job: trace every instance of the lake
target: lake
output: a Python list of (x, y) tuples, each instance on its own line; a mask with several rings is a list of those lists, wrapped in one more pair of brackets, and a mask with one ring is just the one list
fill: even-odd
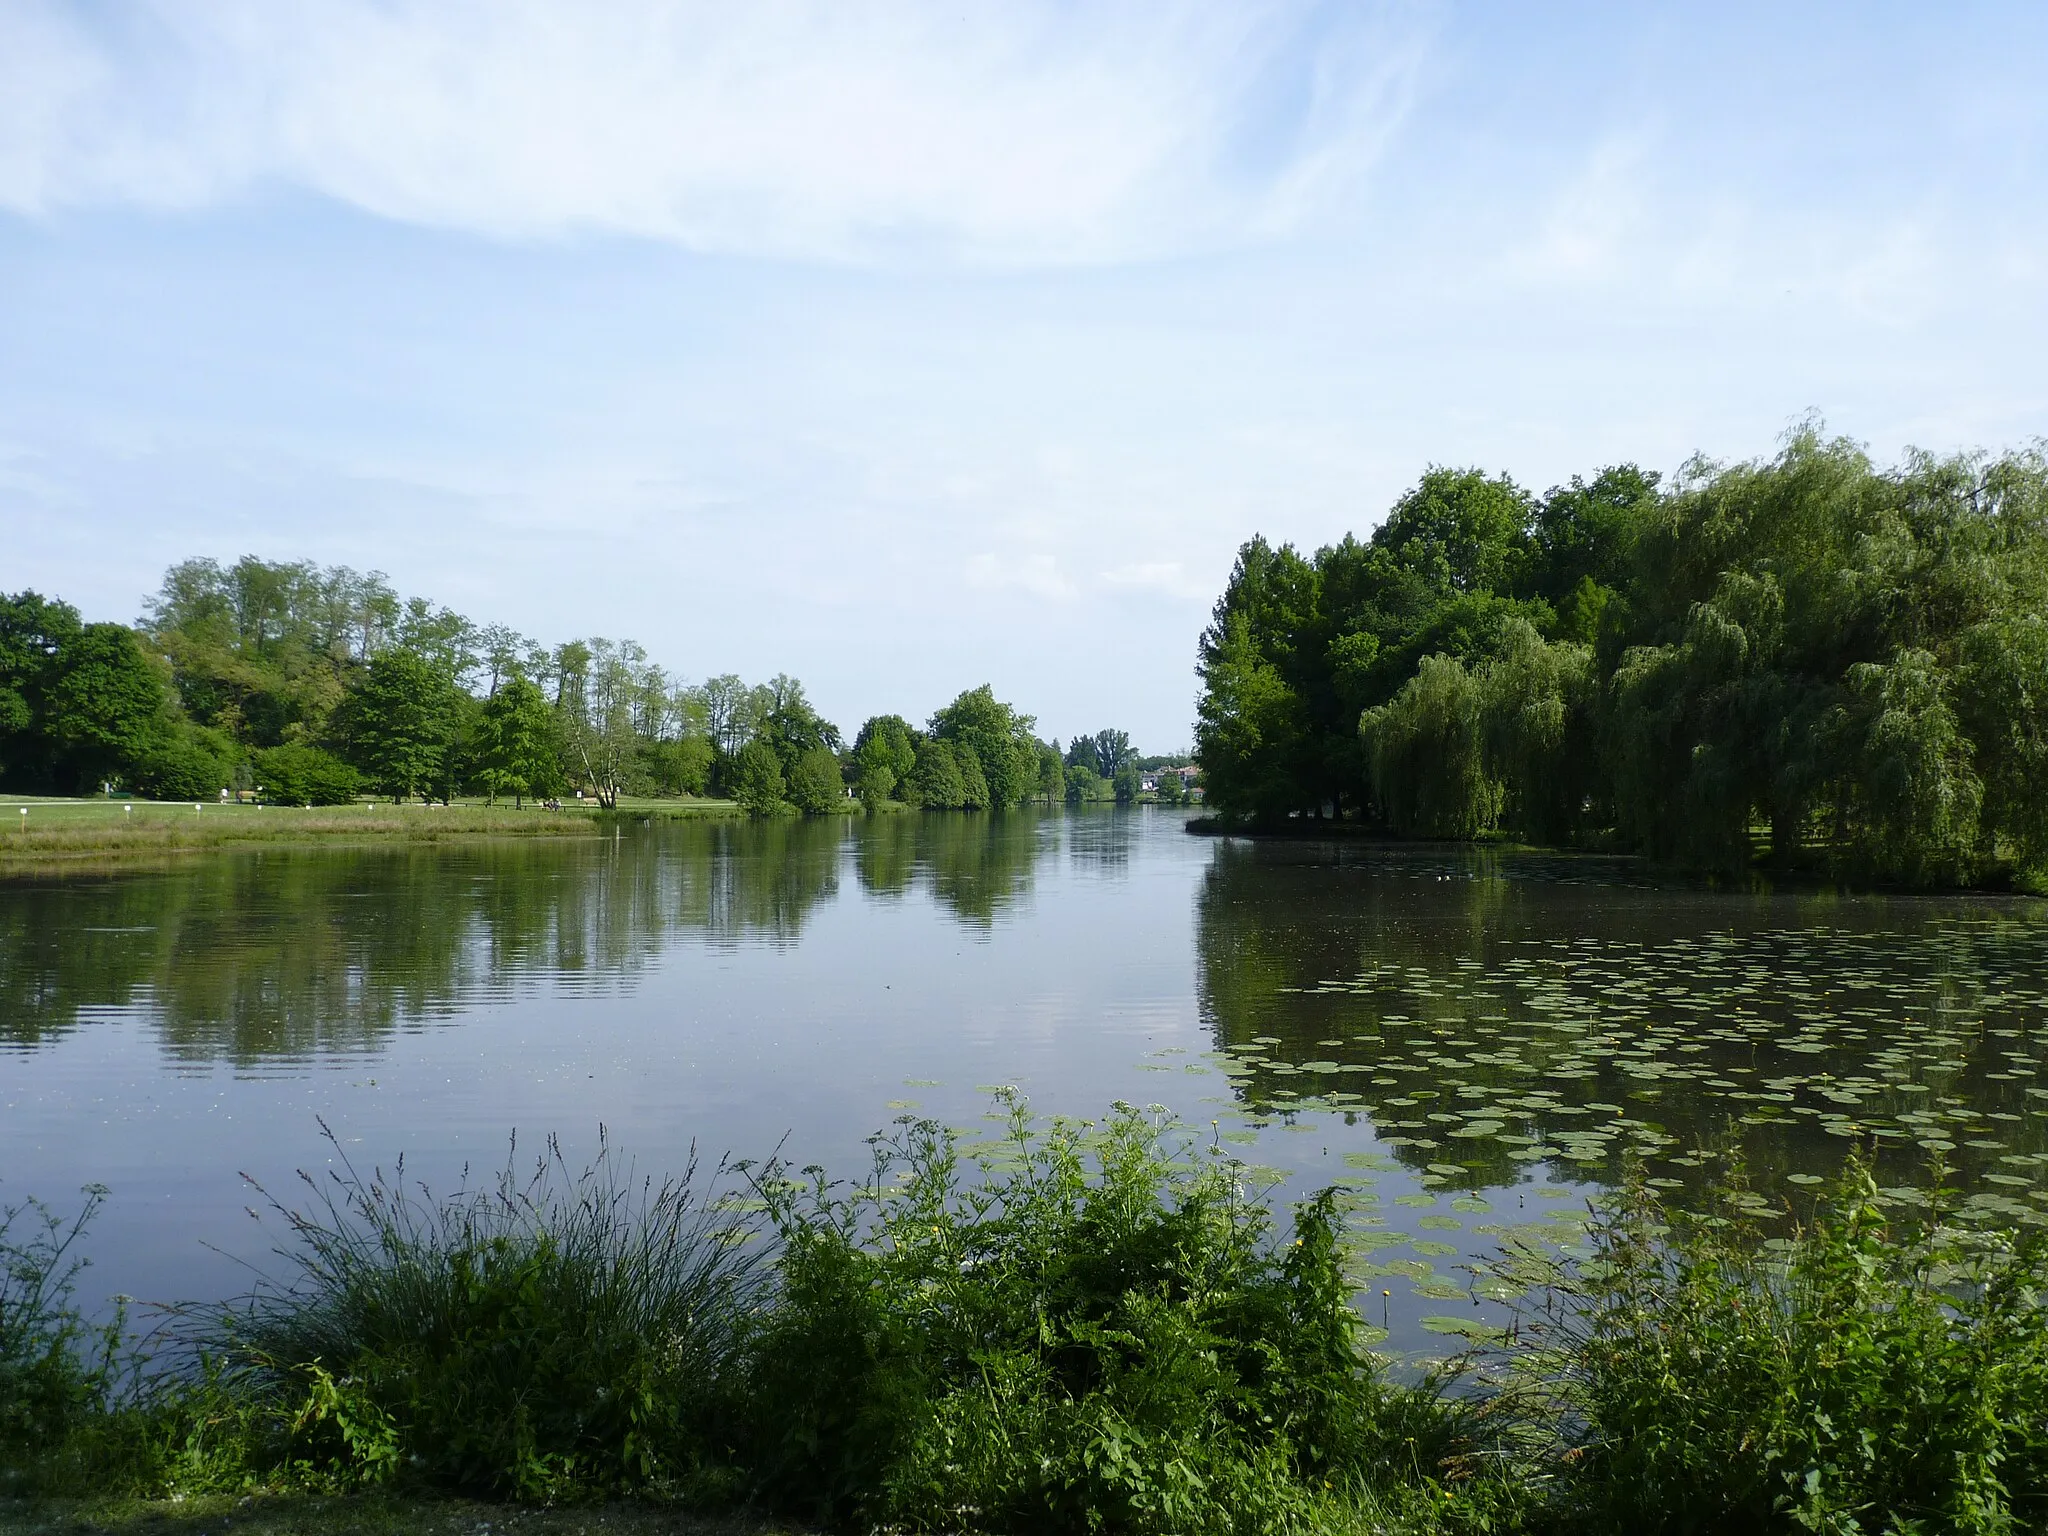
[(2041, 1044), (2048, 999), (2048, 903), (1979, 897), (1859, 896), (1661, 883), (1604, 859), (1189, 836), (1178, 812), (1103, 810), (650, 825), (595, 839), (513, 840), (427, 848), (265, 849), (204, 855), (159, 871), (0, 883), (0, 1202), (37, 1194), (62, 1207), (89, 1181), (112, 1189), (91, 1244), (90, 1297), (207, 1298), (242, 1290), (281, 1235), (244, 1173), (290, 1202), (333, 1159), (406, 1170), (438, 1190), (559, 1136), (573, 1159), (595, 1150), (599, 1126), (646, 1171), (772, 1152), (858, 1174), (869, 1135), (908, 1112), (980, 1129), (997, 1088), (1016, 1086), (1040, 1112), (1096, 1116), (1115, 1100), (1165, 1106), (1244, 1157), (1285, 1199), (1343, 1182), (1367, 1313), (1404, 1349), (1497, 1314), (1467, 1268), (1512, 1232), (1569, 1245), (1591, 1194), (1639, 1156), (1654, 1184), (1684, 1197), (1721, 1152), (1740, 1150), (1758, 1208), (1796, 1208), (1856, 1144), (1873, 1145), (1891, 1199), (1920, 1204), (1938, 1163), (1971, 1220), (2039, 1224), (2048, 1215), (2048, 1089)]

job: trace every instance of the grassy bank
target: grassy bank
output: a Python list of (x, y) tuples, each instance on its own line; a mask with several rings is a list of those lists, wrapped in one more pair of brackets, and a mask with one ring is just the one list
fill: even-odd
[(424, 1500), (392, 1494), (317, 1495), (266, 1492), (152, 1500), (121, 1497), (0, 1501), (0, 1536), (803, 1536), (804, 1527), (765, 1516), (694, 1514), (644, 1502), (508, 1508), (504, 1504), (451, 1497)]
[(163, 1517), (162, 1500), (254, 1497), (266, 1511), (317, 1510), (303, 1529), (437, 1529), (451, 1498), (492, 1501), (469, 1529), (582, 1519), (609, 1502), (626, 1523), (747, 1516), (823, 1529), (1147, 1533), (2022, 1531), (2048, 1520), (2048, 1252), (2039, 1241), (1947, 1225), (1939, 1199), (1903, 1224), (1857, 1162), (1809, 1212), (1770, 1212), (1738, 1185), (1706, 1216), (1670, 1211), (1638, 1185), (1601, 1208), (1585, 1254), (1506, 1253), (1491, 1280), (1522, 1293), (1520, 1327), (1503, 1343), (1419, 1379), (1370, 1354), (1344, 1269), (1345, 1226), (1331, 1195), (1275, 1213), (1217, 1146), (1121, 1109), (1101, 1125), (1037, 1124), (1016, 1108), (1003, 1135), (967, 1149), (940, 1126), (909, 1120), (876, 1141), (873, 1167), (847, 1184), (773, 1162), (653, 1185), (610, 1157), (573, 1175), (556, 1156), (438, 1200), (404, 1177), (342, 1171), (292, 1214), (292, 1271), (232, 1304), (181, 1310), (142, 1349), (117, 1327), (89, 1328), (71, 1308), (70, 1224), (31, 1210), (14, 1214), (0, 1312), (0, 1468), (20, 1521)]
[(429, 843), (488, 837), (587, 837), (599, 834), (607, 821), (734, 815), (738, 809), (723, 801), (625, 801), (615, 812), (599, 813), (594, 804), (549, 811), (541, 807), (459, 801), (451, 806), (373, 802), (319, 808), (94, 800), (54, 800), (17, 797), (0, 801), (0, 877), (144, 866), (201, 851), (256, 845), (379, 843)]

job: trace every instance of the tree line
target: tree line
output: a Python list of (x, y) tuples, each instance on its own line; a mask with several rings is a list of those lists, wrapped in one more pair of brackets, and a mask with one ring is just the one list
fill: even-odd
[(2003, 455), (1911, 453), (1891, 468), (1808, 422), (1770, 459), (1726, 465), (1693, 459), (1670, 481), (1626, 463), (1534, 496), (1504, 475), (1432, 467), (1365, 541), (1350, 536), (1309, 556), (1256, 537), (1244, 546), (1200, 643), (1197, 754), (1212, 810), (1227, 823), (1260, 827), (1325, 817), (1415, 837), (1466, 839), (1499, 832), (1549, 844), (1613, 847), (1696, 868), (1734, 870), (1759, 857), (1854, 878), (1914, 884), (1976, 883), (2038, 871), (2048, 862), (2048, 460), (2040, 449)]
[(1140, 759), (1120, 730), (1076, 738), (1067, 750), (1035, 736), (1035, 721), (981, 687), (965, 691), (918, 728), (894, 714), (868, 719), (850, 746), (787, 674), (753, 686), (730, 674), (690, 683), (655, 664), (637, 642), (590, 637), (548, 647), (501, 625), (481, 625), (421, 598), (401, 600), (382, 574), (246, 557), (230, 565), (202, 558), (172, 566), (138, 624), (85, 623), (72, 605), (31, 592), (0, 596), (0, 785), (26, 793), (90, 793), (108, 785), (163, 800), (207, 800), (228, 789), (290, 804), (343, 804), (365, 794), (447, 801), (462, 793), (524, 800), (581, 792), (612, 809), (623, 795), (725, 795), (756, 813), (830, 813), (860, 804), (979, 810), (1042, 801), (1136, 800)]

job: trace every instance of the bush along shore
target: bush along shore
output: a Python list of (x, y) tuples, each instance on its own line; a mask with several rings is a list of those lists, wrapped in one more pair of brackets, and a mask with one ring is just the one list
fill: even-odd
[(2048, 1252), (2039, 1240), (1950, 1225), (1939, 1196), (1901, 1225), (1857, 1160), (1803, 1219), (1753, 1227), (1759, 1200), (1736, 1187), (1706, 1215), (1673, 1211), (1638, 1182), (1601, 1203), (1583, 1255), (1504, 1254), (1527, 1299), (1506, 1342), (1415, 1379), (1368, 1352), (1345, 1272), (1339, 1203), (1329, 1192), (1278, 1218), (1220, 1149), (1121, 1106), (1101, 1124), (1037, 1123), (1015, 1102), (1005, 1134), (972, 1147), (934, 1123), (908, 1120), (875, 1141), (873, 1167), (852, 1184), (773, 1161), (651, 1183), (606, 1152), (579, 1174), (551, 1147), (528, 1174), (434, 1198), (407, 1176), (342, 1172), (289, 1212), (288, 1273), (232, 1303), (176, 1310), (140, 1344), (122, 1318), (91, 1325), (76, 1310), (75, 1238), (100, 1196), (71, 1220), (25, 1205), (0, 1230), (0, 1492), (32, 1500), (348, 1493), (379, 1503), (428, 1495), (557, 1507), (609, 1500), (688, 1513), (751, 1512), (829, 1529), (1037, 1532), (2017, 1532), (2048, 1522)]

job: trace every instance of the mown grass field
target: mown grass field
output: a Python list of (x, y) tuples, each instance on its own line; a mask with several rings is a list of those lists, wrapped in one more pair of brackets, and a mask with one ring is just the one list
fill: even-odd
[[(259, 844), (382, 842), (435, 842), (478, 837), (585, 837), (597, 834), (601, 824), (596, 803), (571, 803), (559, 811), (470, 799), (447, 806), (364, 801), (352, 805), (306, 808), (239, 803), (167, 803), (117, 799), (62, 799), (16, 796), (0, 799), (0, 877), (148, 864), (207, 850)], [(734, 815), (739, 809), (727, 801), (625, 799), (614, 814), (666, 818)]]

